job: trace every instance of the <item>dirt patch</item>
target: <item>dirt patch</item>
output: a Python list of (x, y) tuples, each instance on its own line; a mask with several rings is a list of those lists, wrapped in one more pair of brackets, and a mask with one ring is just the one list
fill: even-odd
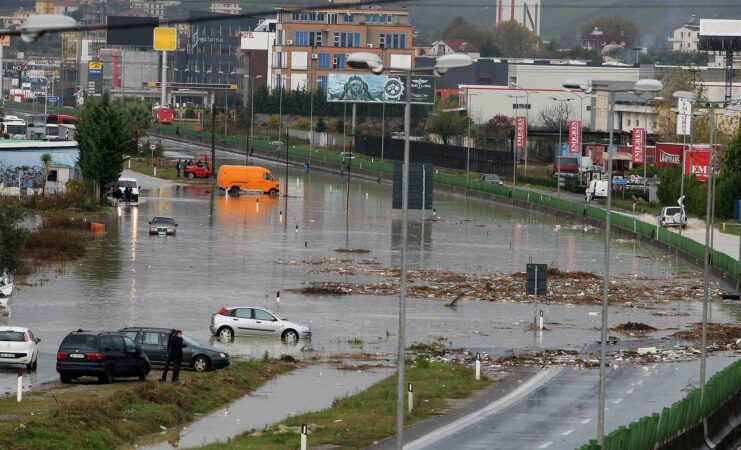
[[(707, 338), (708, 345), (725, 346), (732, 344), (736, 344), (737, 340), (741, 339), (741, 325), (728, 324), (708, 323)], [(690, 330), (678, 331), (671, 336), (681, 340), (692, 340), (697, 344), (701, 344), (702, 334), (702, 323), (695, 323)]]
[(656, 328), (646, 324), (633, 322), (626, 322), (618, 325), (610, 329), (611, 330), (627, 334), (636, 335), (644, 335), (658, 330)]
[(314, 285), (297, 290), (291, 289), (287, 291), (297, 293), (304, 295), (317, 296), (333, 295), (334, 296), (341, 295), (345, 295), (351, 293), (351, 292), (340, 286), (323, 286)]
[(334, 250), (336, 251), (334, 252), (345, 253), (369, 253), (372, 251), (368, 249), (358, 248), (339, 248)]

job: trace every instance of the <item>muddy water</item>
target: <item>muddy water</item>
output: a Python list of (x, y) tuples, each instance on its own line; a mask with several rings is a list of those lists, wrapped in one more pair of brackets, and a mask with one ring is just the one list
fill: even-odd
[(259, 430), (270, 424), (278, 422), (292, 415), (321, 410), (330, 407), (334, 400), (352, 395), (392, 374), (392, 369), (376, 369), (364, 371), (342, 371), (326, 365), (314, 365), (296, 371), (288, 375), (267, 383), (249, 395), (237, 400), (228, 406), (201, 418), (196, 422), (183, 429), (173, 430), (161, 436), (169, 442), (137, 447), (141, 449), (160, 450), (175, 448), (192, 448), (215, 442), (225, 442), (242, 433), (252, 430)]
[[(17, 290), (10, 302), (12, 316), (4, 321), (31, 327), (42, 340), (41, 349), (46, 355), (44, 377), (53, 377), (53, 356), (61, 339), (72, 329), (117, 329), (130, 325), (177, 327), (202, 343), (208, 342), (211, 315), (224, 305), (257, 305), (275, 309), (275, 291), (282, 291), (279, 314), (313, 327), (314, 341), (291, 346), (269, 339), (238, 339), (232, 343), (214, 343), (236, 354), (253, 355), (289, 353), (299, 357), (350, 351), (394, 352), (399, 300), (395, 297), (305, 297), (284, 292), (312, 280), (352, 281), (352, 277), (333, 274), (307, 275), (308, 266), (278, 263), (313, 258), (374, 258), (384, 266), (398, 266), (400, 223), (391, 207), (391, 186), (354, 180), (350, 190), (349, 214), (345, 214), (346, 189), (340, 177), (291, 169), (289, 173), (288, 198), (212, 196), (207, 187), (155, 184), (140, 176), (144, 189), (139, 207), (120, 208), (110, 215), (105, 238), (95, 243), (85, 259), (31, 279), (38, 285)], [(602, 235), (598, 231), (543, 215), (437, 192), (434, 204), (440, 219), (433, 223), (413, 222), (410, 226), (409, 268), (441, 268), (454, 271), (522, 271), (529, 258), (567, 270), (600, 271), (603, 251)], [(554, 324), (539, 344), (526, 329), (533, 315), (531, 304), (463, 302), (454, 310), (444, 307), (441, 300), (409, 299), (408, 342), (439, 340), (451, 345), (497, 349), (538, 345), (554, 347), (592, 343), (599, 320), (593, 307), (552, 307), (549, 313)], [(699, 273), (668, 255), (656, 255), (654, 249), (628, 241), (616, 241), (612, 247), (613, 274), (643, 274), (670, 278), (680, 273), (702, 279)], [(699, 306), (678, 302), (669, 309), (680, 309), (686, 316), (657, 317), (647, 311), (617, 308), (611, 319), (639, 321), (658, 327), (679, 327), (699, 320)], [(146, 222), (156, 215), (174, 216), (179, 225), (176, 237), (149, 236)], [(339, 247), (367, 248), (370, 254), (350, 255), (334, 252)], [(7, 372), (0, 372), (0, 390), (15, 379)], [(283, 188), (283, 168), (271, 166)], [(712, 318), (721, 322), (729, 318), (719, 309)]]

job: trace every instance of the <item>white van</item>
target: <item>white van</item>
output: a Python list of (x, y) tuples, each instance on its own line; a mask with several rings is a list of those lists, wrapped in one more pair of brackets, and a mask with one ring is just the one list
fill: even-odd
[(609, 185), (607, 180), (591, 180), (585, 192), (585, 201), (588, 202), (596, 198), (606, 198), (608, 194), (608, 189)]

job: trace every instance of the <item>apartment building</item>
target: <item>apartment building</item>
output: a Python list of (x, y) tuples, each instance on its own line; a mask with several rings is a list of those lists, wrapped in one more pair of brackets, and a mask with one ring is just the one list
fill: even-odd
[(210, 6), (210, 12), (214, 13), (225, 14), (240, 14), (242, 10), (239, 0), (213, 0)]
[(148, 0), (144, 1), (138, 0), (140, 1), (131, 1), (131, 9), (141, 9), (151, 16), (162, 18), (164, 18), (166, 9), (171, 6), (178, 6), (181, 4), (180, 0)]
[(328, 74), (352, 71), (346, 64), (347, 55), (359, 51), (379, 54), (386, 66), (399, 67), (412, 67), (414, 63), (414, 50), (412, 44), (413, 28), (409, 21), (409, 12), (405, 9), (390, 9), (375, 7), (358, 8), (349, 6), (347, 10), (334, 9), (307, 11), (293, 7), (280, 7), (277, 14), (276, 35), (269, 81), (272, 86), (280, 85), (291, 90), (304, 89), (311, 90), (318, 86), (326, 88)]

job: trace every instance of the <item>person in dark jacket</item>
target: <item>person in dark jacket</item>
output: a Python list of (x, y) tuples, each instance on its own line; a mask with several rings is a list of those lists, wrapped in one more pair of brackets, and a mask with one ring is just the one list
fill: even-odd
[(180, 159), (179, 158), (176, 164), (177, 177), (179, 178), (180, 177), (180, 173), (182, 168), (182, 164)]
[(167, 374), (169, 369), (170, 364), (173, 362), (172, 355), (172, 343), (173, 339), (176, 335), (178, 330), (172, 329), (168, 337), (167, 348), (167, 353), (165, 365), (160, 381), (164, 382), (167, 378)]
[(170, 352), (173, 365), (173, 369), (172, 382), (179, 382), (179, 373), (181, 366), (183, 355), (183, 350), (184, 342), (181, 330), (177, 330), (175, 335), (171, 341), (171, 350)]

